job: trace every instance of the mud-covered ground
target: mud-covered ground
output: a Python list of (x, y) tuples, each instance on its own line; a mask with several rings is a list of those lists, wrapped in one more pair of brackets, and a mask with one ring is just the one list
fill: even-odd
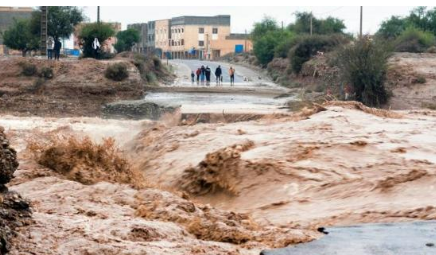
[[(390, 112), (368, 108), (356, 103), (332, 103), (280, 117), (270, 115), (254, 121), (231, 123), (208, 123), (189, 125), (169, 117), (159, 122), (143, 121), (104, 120), (96, 118), (51, 119), (4, 116), (0, 119), (13, 146), (17, 148), (20, 165), (15, 179), (7, 186), (31, 201), (34, 224), (22, 229), (15, 241), (12, 255), (30, 251), (40, 254), (141, 254), (145, 252), (155, 254), (258, 254), (260, 250), (306, 242), (323, 236), (315, 230), (321, 226), (349, 225), (365, 222), (391, 222), (436, 219), (436, 196), (433, 190), (436, 183), (435, 139), (436, 113), (431, 111)], [(146, 188), (134, 188), (127, 184), (104, 182), (86, 185), (38, 164), (26, 148), (28, 142), (44, 141), (54, 133), (82, 137), (88, 134), (96, 143), (105, 137), (113, 137), (135, 171), (140, 171), (145, 179)]]

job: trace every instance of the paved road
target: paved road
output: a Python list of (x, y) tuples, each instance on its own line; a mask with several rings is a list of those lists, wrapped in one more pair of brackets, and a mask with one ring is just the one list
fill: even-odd
[(269, 78), (258, 72), (242, 66), (237, 65), (229, 65), (231, 64), (220, 62), (205, 61), (195, 60), (173, 60), (169, 62), (176, 68), (176, 73), (178, 78), (175, 82), (176, 86), (198, 86), (196, 83), (192, 85), (190, 75), (191, 71), (196, 71), (198, 67), (205, 66), (209, 66), (211, 69), (211, 86), (215, 86), (216, 82), (215, 69), (220, 65), (223, 71), (223, 86), (230, 86), (230, 77), (228, 71), (231, 66), (236, 69), (235, 76), (235, 86), (243, 86), (266, 87), (270, 87), (281, 88), (273, 83)]
[(260, 254), (265, 255), (436, 255), (436, 221), (422, 221), (422, 222), (386, 224), (367, 224), (356, 226), (327, 228), (329, 234), (318, 240), (288, 248), (264, 251)]

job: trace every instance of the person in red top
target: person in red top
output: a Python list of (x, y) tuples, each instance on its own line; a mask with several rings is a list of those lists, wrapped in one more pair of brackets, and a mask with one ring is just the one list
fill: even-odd
[(201, 70), (199, 67), (196, 72), (196, 79), (198, 85), (199, 83), (200, 78)]

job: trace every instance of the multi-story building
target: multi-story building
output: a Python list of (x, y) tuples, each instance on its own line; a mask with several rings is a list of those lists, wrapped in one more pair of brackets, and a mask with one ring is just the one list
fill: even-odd
[(225, 40), (226, 36), (230, 35), (230, 15), (219, 15), (210, 17), (204, 16), (185, 16), (173, 18), (171, 20), (171, 50), (173, 58), (206, 58), (210, 59), (212, 56), (211, 42), (216, 41), (221, 41)]
[(2, 35), (4, 31), (8, 29), (13, 23), (15, 18), (16, 19), (29, 19), (33, 10), (31, 7), (0, 7), (0, 55), (6, 54), (8, 51), (7, 47), (3, 44), (3, 39)]
[(147, 35), (147, 46), (149, 50), (147, 51), (151, 52), (154, 51), (155, 47), (155, 23), (154, 21), (150, 21), (146, 24), (148, 24)]
[[(252, 44), (246, 34), (231, 34), (231, 17), (228, 15), (220, 15), (216, 16), (184, 16), (167, 19), (152, 21), (146, 23), (129, 25), (128, 27), (137, 27), (138, 30), (142, 29), (142, 39), (146, 33), (146, 39), (141, 40), (142, 45), (146, 45), (147, 50), (141, 52), (153, 52), (161, 58), (196, 58), (215, 59), (228, 53), (243, 52), (252, 50)], [(146, 32), (143, 28), (146, 27)]]
[(156, 20), (155, 23), (155, 44), (156, 52), (158, 55), (163, 57), (169, 50), (170, 29), (170, 21), (169, 19), (165, 19), (163, 20)]
[(132, 49), (133, 52), (144, 53), (146, 53), (148, 45), (147, 46), (148, 30), (148, 24), (146, 23), (138, 23), (134, 24), (130, 24), (126, 27), (129, 29), (136, 29), (139, 33), (140, 37), (140, 41), (133, 46)]

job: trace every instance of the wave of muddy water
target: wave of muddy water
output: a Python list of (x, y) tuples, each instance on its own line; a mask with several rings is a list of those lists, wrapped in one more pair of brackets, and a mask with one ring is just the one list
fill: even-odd
[[(384, 118), (360, 111), (331, 105), (325, 110), (305, 118), (264, 118), (256, 121), (232, 123), (200, 124), (189, 126), (171, 125), (165, 122), (155, 124), (148, 121), (103, 120), (96, 118), (78, 118), (52, 119), (3, 116), (0, 120), (0, 125), (4, 126), (13, 146), (22, 152), (28, 139), (42, 137), (51, 133), (83, 136), (88, 135), (97, 141), (103, 137), (112, 136), (129, 156), (134, 166), (142, 170), (146, 178), (162, 189), (182, 191), (180, 181), (189, 169), (198, 167), (207, 155), (238, 144), (251, 143), (226, 165), (233, 172), (228, 183), (232, 185), (232, 190), (218, 189), (203, 195), (190, 194), (190, 199), (222, 210), (251, 214), (257, 222), (290, 228), (314, 229), (322, 225), (346, 225), (367, 222), (391, 222), (421, 219), (436, 219), (435, 172), (436, 116), (434, 112), (401, 113), (403, 118)], [(77, 252), (85, 254), (140, 254), (146, 253), (161, 254), (255, 254), (269, 245), (240, 246), (232, 244), (198, 239), (174, 222), (145, 219), (137, 216), (138, 197), (175, 196), (158, 190), (151, 190), (141, 193), (125, 185), (102, 183), (94, 185), (83, 185), (52, 174), (21, 156), (17, 177), (9, 187), (32, 201), (35, 223), (19, 237), (14, 254), (30, 249), (39, 254), (57, 254)], [(306, 242), (319, 235), (301, 230), (291, 234)], [(227, 170), (216, 168), (218, 172)]]
[[(184, 174), (185, 170), (196, 166), (205, 159), (206, 154), (233, 145), (243, 143), (248, 140), (254, 143), (254, 147), (242, 152), (239, 160), (231, 164), (233, 175), (231, 182), (236, 195), (224, 191), (195, 197), (195, 200), (227, 210), (252, 213), (256, 218), (277, 224), (314, 227), (321, 225), (345, 225), (350, 223), (403, 221), (417, 219), (436, 219), (435, 189), (436, 157), (436, 117), (428, 115), (403, 113), (404, 117), (399, 119), (378, 117), (361, 111), (337, 107), (330, 107), (326, 110), (302, 120), (296, 121), (292, 119), (265, 119), (251, 122), (222, 124), (204, 124), (186, 127), (162, 128), (145, 134), (138, 141), (138, 153), (144, 157), (140, 165), (146, 174), (164, 187), (177, 187), (180, 179)], [(213, 171), (226, 171), (228, 168)]]

